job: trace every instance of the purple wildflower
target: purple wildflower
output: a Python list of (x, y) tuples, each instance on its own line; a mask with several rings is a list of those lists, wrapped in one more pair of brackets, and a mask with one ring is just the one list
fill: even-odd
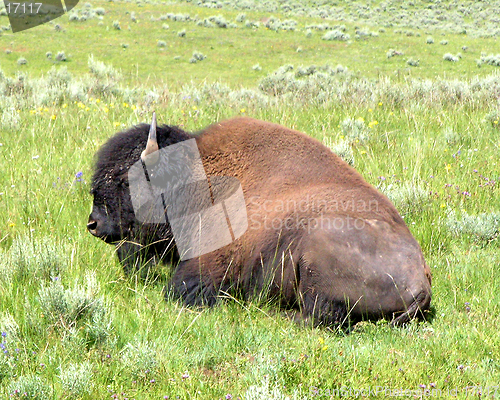
[(7, 335), (7, 333), (6, 332), (2, 332), (1, 335), (2, 337), (6, 337)]

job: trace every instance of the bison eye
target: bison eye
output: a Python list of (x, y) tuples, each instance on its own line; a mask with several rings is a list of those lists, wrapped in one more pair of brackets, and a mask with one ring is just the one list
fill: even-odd
[(119, 179), (118, 184), (121, 187), (129, 187), (129, 183), (128, 179), (124, 178), (123, 179)]

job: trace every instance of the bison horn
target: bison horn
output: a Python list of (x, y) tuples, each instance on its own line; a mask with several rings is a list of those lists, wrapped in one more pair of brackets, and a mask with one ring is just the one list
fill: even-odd
[(143, 162), (149, 165), (155, 164), (159, 158), (159, 154), (158, 152), (159, 148), (157, 140), (156, 129), (157, 124), (156, 121), (156, 115), (154, 111), (153, 113), (152, 122), (150, 128), (147, 144), (145, 150), (141, 154), (141, 158)]

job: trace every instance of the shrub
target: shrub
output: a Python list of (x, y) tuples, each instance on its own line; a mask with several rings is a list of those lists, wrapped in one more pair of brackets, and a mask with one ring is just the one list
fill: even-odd
[(362, 118), (353, 119), (347, 116), (341, 123), (341, 129), (345, 138), (348, 143), (353, 143), (357, 140), (361, 142), (365, 142), (369, 139), (369, 135), (366, 124)]
[(269, 380), (269, 376), (266, 374), (264, 379), (261, 385), (253, 385), (249, 387), (243, 397), (246, 400), (258, 400), (262, 399), (279, 400), (297, 400), (301, 399), (301, 395), (295, 390), (291, 396), (284, 393), (277, 384), (270, 386)]
[(1, 333), (0, 342), (4, 343), (4, 345), (13, 344), (17, 343), (19, 340), (19, 326), (12, 315), (6, 311), (1, 313), (0, 314), (0, 331)]
[(17, 111), (15, 107), (7, 107), (3, 109), (0, 120), (0, 125), (5, 129), (16, 129), (18, 128), (21, 121), (20, 116), (18, 110)]
[(166, 47), (167, 45), (168, 44), (164, 41), (160, 40), (157, 42), (157, 46), (160, 47)]
[(67, 58), (64, 52), (65, 51), (61, 51), (57, 53), (56, 58), (55, 56), (56, 61), (58, 61), (62, 62), (67, 61)]
[(26, 58), (22, 57), (21, 57), (17, 60), (17, 64), (20, 65), (26, 65), (28, 62)]
[(12, 378), (14, 374), (15, 363), (11, 356), (5, 353), (3, 352), (5, 351), (0, 351), (0, 382), (1, 384), (4, 380), (6, 381)]
[(38, 296), (39, 302), (46, 320), (54, 326), (58, 326), (66, 329), (74, 327), (81, 322), (86, 324), (85, 332), (89, 344), (104, 344), (111, 334), (111, 321), (109, 315), (107, 306), (102, 297), (98, 296), (100, 288), (94, 273), (88, 273), (85, 277), (85, 285), (76, 284), (73, 288), (65, 289), (60, 280), (55, 280), (48, 285), (41, 288)]
[(422, 212), (424, 208), (428, 203), (429, 197), (428, 193), (419, 182), (405, 182), (401, 184), (392, 184), (380, 186), (380, 190), (389, 198), (401, 215), (405, 216), (411, 214), (417, 214)]
[(113, 66), (94, 59), (92, 55), (88, 58), (88, 64), (91, 75), (89, 85), (89, 90), (94, 94), (105, 96), (111, 94), (115, 94), (118, 90), (117, 86), (119, 81), (121, 80), (121, 74)]
[(95, 9), (94, 10), (97, 15), (101, 16), (105, 15), (105, 9), (101, 7), (99, 7)]
[(448, 215), (446, 221), (446, 226), (454, 236), (465, 235), (471, 237), (475, 242), (483, 243), (492, 241), (499, 237), (500, 233), (500, 213), (484, 213), (474, 216), (463, 211), (460, 219), (457, 217), (455, 212), (451, 211)]
[(93, 378), (92, 367), (89, 362), (84, 362), (82, 363), (72, 363), (60, 368), (59, 380), (61, 381), (61, 386), (65, 393), (69, 394), (71, 398), (78, 398), (91, 393), (93, 386)]
[(410, 66), (415, 67), (419, 66), (419, 60), (416, 60), (412, 58), (409, 58), (406, 63)]
[(399, 56), (405, 54), (401, 51), (395, 50), (393, 49), (391, 49), (386, 53), (387, 57), (387, 58), (391, 58), (395, 56)]
[(350, 35), (342, 32), (343, 31), (337, 30), (332, 30), (325, 33), (325, 34), (322, 38), (322, 40), (333, 41), (331, 40), (345, 41), (350, 40)]
[(261, 71), (262, 69), (262, 67), (258, 64), (256, 64), (252, 66), (252, 69), (255, 71)]
[(250, 28), (259, 28), (260, 24), (260, 22), (256, 21), (250, 21), (248, 19), (245, 23), (245, 27)]
[(428, 38), (427, 36), (426, 43), (429, 44), (433, 44), (434, 42), (434, 41), (433, 37), (429, 36)]
[(114, 20), (112, 25), (115, 30), (121, 30), (120, 22), (118, 20)]
[(450, 53), (445, 53), (443, 57), (443, 60), (451, 62), (457, 62), (459, 61), (459, 57), (457, 56), (455, 56)]
[(238, 15), (235, 20), (237, 21), (235, 22), (240, 22), (240, 23), (244, 22), (246, 18), (246, 14), (244, 13), (242, 13)]
[(4, 276), (9, 280), (13, 279), (17, 281), (42, 279), (49, 280), (54, 277), (60, 276), (66, 268), (66, 262), (60, 254), (60, 248), (51, 237), (43, 237), (39, 239), (32, 239), (28, 236), (22, 236), (15, 239), (7, 254), (7, 267), (4, 271)]
[(177, 34), (178, 37), (185, 37), (186, 35), (186, 30), (184, 29), (180, 31)]
[(196, 63), (200, 61), (202, 61), (207, 57), (201, 53), (197, 51), (194, 51), (192, 56), (190, 60), (188, 61), (191, 63)]
[(8, 387), (8, 391), (11, 395), (11, 398), (27, 398), (37, 400), (48, 400), (52, 398), (52, 390), (49, 384), (36, 375), (33, 374), (29, 375), (20, 376), (16, 381), (11, 383)]
[(208, 18), (208, 22), (209, 21), (215, 24), (217, 27), (222, 28), (226, 28), (228, 27), (228, 23), (223, 16), (219, 15), (220, 16), (212, 16)]
[(333, 152), (339, 156), (350, 165), (354, 165), (354, 154), (352, 148), (350, 144), (347, 140), (343, 140), (337, 143), (333, 143), (331, 138), (324, 137), (323, 144), (330, 148)]
[(443, 40), (439, 43), (442, 45), (447, 45), (448, 43), (448, 41), (447, 40)]
[(138, 380), (148, 381), (157, 374), (158, 363), (156, 355), (157, 355), (156, 345), (154, 343), (146, 341), (139, 341), (137, 340), (132, 343), (128, 343), (122, 352), (122, 358), (123, 364), (127, 366), (127, 372), (131, 375), (133, 379)]
[(495, 55), (491, 54), (487, 55), (481, 55), (481, 59), (477, 60), (477, 65), (480, 66), (485, 65), (483, 64), (495, 66), (500, 66), (500, 54)]
[(494, 109), (488, 113), (485, 117), (485, 121), (490, 124), (493, 128), (500, 128), (500, 109)]
[(451, 127), (446, 127), (443, 132), (443, 136), (448, 145), (453, 145), (457, 144), (460, 138), (459, 134), (454, 131)]

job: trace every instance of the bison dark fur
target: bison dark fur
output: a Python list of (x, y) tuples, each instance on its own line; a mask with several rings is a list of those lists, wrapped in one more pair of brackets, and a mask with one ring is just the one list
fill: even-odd
[(212, 125), (197, 134), (191, 135), (175, 127), (161, 126), (157, 128), (159, 149), (195, 137), (207, 176), (229, 176), (238, 178), (243, 189), (247, 209), (249, 225), (245, 233), (229, 245), (199, 257), (180, 262), (169, 224), (143, 224), (136, 220), (129, 192), (127, 174), (130, 167), (139, 160), (147, 142), (149, 125), (142, 124), (112, 137), (98, 152), (91, 192), (94, 196), (94, 206), (87, 225), (91, 233), (118, 247), (117, 254), (127, 274), (148, 262), (169, 261), (176, 267), (168, 290), (189, 305), (213, 305), (221, 293), (237, 293), (244, 298), (263, 293), (287, 306), (300, 309), (303, 316), (324, 324), (342, 323), (348, 320), (390, 318), (396, 324), (405, 322), (428, 309), (431, 298), (431, 277), (420, 247), (391, 202), (363, 179), (360, 174), (320, 143), (304, 134), (279, 125), (246, 118), (235, 118)]

